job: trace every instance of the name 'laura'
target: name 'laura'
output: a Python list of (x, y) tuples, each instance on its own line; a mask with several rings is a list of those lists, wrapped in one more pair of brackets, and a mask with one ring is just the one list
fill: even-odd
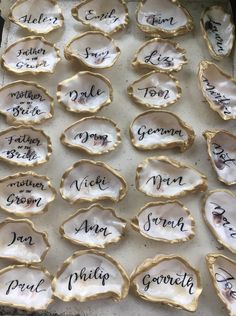
[(166, 186), (170, 186), (174, 184), (174, 185), (183, 186), (187, 184), (185, 183), (183, 183), (183, 177), (181, 176), (175, 178), (167, 177), (162, 177), (162, 175), (158, 174), (159, 175), (151, 176), (146, 182), (147, 185), (150, 181), (152, 185), (156, 187), (156, 190), (160, 190), (163, 184), (166, 184)]
[(96, 178), (89, 178), (89, 176), (86, 176), (80, 180), (76, 180), (71, 183), (70, 188), (75, 187), (77, 191), (80, 191), (85, 188), (91, 188), (95, 187), (103, 191), (107, 190), (109, 187), (109, 182), (106, 178), (106, 177), (97, 176)]

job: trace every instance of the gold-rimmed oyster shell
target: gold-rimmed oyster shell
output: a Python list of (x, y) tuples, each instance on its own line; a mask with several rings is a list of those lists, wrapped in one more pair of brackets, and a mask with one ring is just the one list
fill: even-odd
[(38, 34), (45, 34), (50, 32), (62, 26), (64, 22), (64, 19), (60, 8), (55, 0), (17, 0), (11, 8), (9, 16), (10, 21), (26, 29), (31, 32)]
[(46, 310), (53, 300), (51, 284), (52, 278), (48, 271), (42, 267), (30, 265), (12, 265), (0, 270), (0, 305), (12, 307), (24, 310), (31, 312), (35, 311)]
[(230, 190), (217, 189), (208, 192), (204, 198), (202, 207), (203, 217), (207, 225), (211, 232), (220, 244), (229, 249), (231, 252), (236, 253), (236, 230), (235, 209), (236, 197)]
[(54, 105), (53, 98), (49, 94), (45, 88), (41, 86), (34, 82), (20, 80), (18, 81), (12, 82), (0, 88), (0, 113), (4, 115), (9, 123), (15, 124), (23, 124), (27, 125), (32, 124), (39, 124), (46, 120), (51, 118), (54, 112)]
[(35, 263), (39, 263), (43, 261), (50, 247), (47, 234), (43, 232), (37, 230), (32, 222), (28, 220), (24, 219), (20, 219), (16, 220), (11, 218), (7, 218), (2, 222), (0, 224), (0, 238), (1, 242), (0, 251), (0, 258), (12, 259), (22, 263), (26, 263), (28, 264)]
[(215, 64), (204, 60), (199, 65), (199, 70), (198, 74), (200, 86), (203, 95), (212, 110), (216, 111), (220, 115), (223, 120), (236, 119), (236, 80), (234, 79)]
[(29, 216), (41, 214), (48, 210), (48, 204), (52, 202), (55, 198), (56, 194), (56, 190), (52, 186), (50, 182), (49, 178), (37, 174), (33, 172), (26, 172), (24, 173), (19, 173), (0, 179), (0, 208), (5, 211), (11, 214), (18, 216), (28, 217)]
[(212, 166), (216, 173), (219, 180), (227, 185), (232, 185), (236, 184), (236, 136), (227, 131), (223, 130), (219, 130), (213, 131), (208, 130), (203, 133), (207, 143), (208, 153)]
[(206, 190), (207, 186), (207, 177), (192, 167), (181, 163), (175, 160), (169, 158), (165, 156), (159, 156), (157, 157), (147, 158), (142, 162), (138, 165), (136, 173), (136, 188), (140, 191), (147, 195), (152, 197), (165, 198), (174, 198), (183, 196), (188, 193), (201, 192)]
[(7, 47), (5, 51), (2, 56), (2, 67), (7, 70), (14, 73), (19, 74), (32, 74), (49, 73), (53, 73), (57, 64), (60, 60), (59, 49), (53, 44), (47, 41), (43, 37), (37, 36), (30, 36), (22, 38), (11, 45)]
[(64, 131), (60, 138), (62, 143), (67, 146), (73, 148), (83, 150), (89, 154), (94, 155), (98, 155), (102, 154), (107, 153), (113, 150), (120, 144), (121, 140), (120, 134), (120, 130), (114, 121), (107, 118), (103, 117), (94, 116), (94, 117), (83, 118), (70, 126)]
[(108, 34), (111, 34), (121, 29), (125, 28), (129, 21), (128, 10), (125, 0), (84, 0), (80, 3), (72, 8), (71, 12), (73, 17), (80, 22), (94, 29), (102, 31)]
[(95, 250), (88, 250), (84, 251), (80, 251), (76, 252), (64, 262), (62, 266), (56, 274), (52, 282), (53, 295), (67, 302), (75, 300), (81, 302), (104, 298), (111, 298), (116, 301), (119, 301), (123, 299), (127, 296), (129, 288), (129, 278), (123, 267), (110, 256), (102, 252)]
[(113, 39), (108, 35), (100, 31), (89, 31), (73, 38), (66, 46), (64, 50), (64, 54), (66, 59), (70, 60), (74, 60), (90, 68), (102, 69), (103, 68), (109, 68), (113, 66), (119, 57), (120, 53), (120, 49), (116, 45)]
[(172, 104), (176, 102), (181, 97), (182, 91), (178, 81), (175, 77), (170, 74), (164, 73), (157, 71), (152, 71), (144, 75), (137, 80), (130, 84), (127, 90), (129, 96), (137, 103), (149, 108), (162, 108)]
[(158, 110), (150, 110), (142, 113), (138, 115), (130, 125), (130, 136), (133, 146), (139, 149), (143, 150), (164, 149), (173, 148), (177, 147), (182, 152), (188, 149), (194, 142), (195, 134), (192, 128), (183, 121), (175, 114), (171, 112)]
[(148, 35), (156, 37), (169, 37), (181, 35), (185, 34), (193, 29), (193, 20), (191, 16), (187, 10), (176, 0), (140, 0), (137, 8), (136, 15), (136, 19), (138, 27), (144, 32)]
[(40, 129), (37, 129), (31, 126), (20, 126), (9, 128), (0, 132), (0, 159), (9, 163), (14, 164), (20, 166), (28, 166), (32, 167), (47, 162), (52, 152), (52, 148), (50, 139), (48, 135), (44, 133), (44, 131)]
[(82, 159), (77, 162), (70, 168), (65, 172), (62, 178), (60, 187), (60, 191), (62, 198), (72, 203), (85, 201), (92, 202), (102, 200), (110, 200), (116, 202), (124, 198), (127, 192), (127, 185), (123, 177), (119, 174), (112, 168), (106, 164), (102, 162), (95, 162), (90, 160)]
[(78, 73), (72, 77), (63, 81), (58, 84), (57, 91), (57, 98), (59, 103), (65, 106), (66, 110), (73, 112), (80, 113), (95, 113), (103, 107), (108, 105), (112, 102), (113, 98), (113, 92), (111, 84), (109, 80), (105, 77), (100, 74), (87, 71), (83, 71)]
[(213, 283), (216, 293), (219, 298), (224, 304), (228, 311), (230, 316), (236, 315), (235, 291), (236, 287), (236, 261), (233, 260), (223, 255), (214, 253), (211, 253), (206, 256), (206, 263)]
[(218, 59), (225, 57), (230, 55), (234, 42), (235, 35), (234, 34), (235, 27), (230, 14), (226, 13), (221, 6), (214, 5), (205, 9), (202, 13), (200, 21), (201, 31), (202, 29), (203, 36), (206, 42), (210, 53), (213, 58)]
[(163, 242), (168, 242), (172, 244), (187, 241), (193, 238), (195, 234), (195, 222), (190, 212), (183, 204), (178, 201), (167, 201), (165, 202), (152, 202), (145, 205), (140, 211), (131, 221), (131, 226), (142, 235), (147, 238), (150, 239)]
[(199, 297), (201, 295), (202, 289), (200, 275), (199, 271), (192, 267), (185, 258), (175, 255), (159, 255), (151, 259), (147, 259), (133, 271), (130, 278), (131, 288), (138, 297), (153, 302), (158, 302), (166, 304), (170, 306), (180, 308), (192, 312), (196, 311)]
[(137, 66), (141, 67), (154, 69), (159, 71), (168, 73), (174, 71), (180, 71), (183, 65), (187, 63), (187, 59), (185, 55), (186, 51), (182, 48), (175, 42), (165, 39), (158, 38), (154, 38), (146, 42), (140, 47), (135, 55), (132, 65), (135, 67)]
[(60, 232), (63, 237), (68, 240), (75, 244), (93, 248), (104, 248), (109, 244), (118, 242), (123, 236), (126, 225), (126, 221), (116, 215), (114, 210), (110, 208), (105, 208), (99, 204), (92, 204), (89, 208), (81, 209), (73, 215), (68, 218), (60, 227)]

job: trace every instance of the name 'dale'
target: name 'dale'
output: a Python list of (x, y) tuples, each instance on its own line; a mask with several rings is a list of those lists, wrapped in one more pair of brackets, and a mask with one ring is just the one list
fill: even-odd
[[(230, 273), (225, 269), (221, 267), (219, 267), (217, 272), (215, 274), (215, 281), (221, 285), (221, 291), (225, 298), (229, 300), (229, 301), (236, 300), (236, 289), (235, 289), (233, 284), (232, 282), (233, 280), (235, 284), (235, 279), (232, 275), (231, 273)], [(223, 284), (223, 289), (222, 287)]]
[(24, 283), (17, 279), (12, 279), (14, 280), (11, 280), (5, 284), (7, 286), (5, 294), (8, 295), (13, 294), (11, 293), (16, 292), (22, 295), (21, 293), (25, 293), (30, 296), (33, 295), (30, 293), (37, 294), (47, 291), (47, 289), (42, 288), (42, 286), (45, 282), (45, 280), (44, 279), (40, 279), (36, 284), (28, 283)]
[(12, 239), (8, 245), (7, 245), (8, 247), (14, 244), (14, 245), (18, 243), (25, 244), (28, 246), (32, 246), (36, 244), (33, 241), (33, 240), (32, 236), (27, 236), (19, 235), (18, 236), (16, 232), (12, 232), (10, 233), (14, 236), (12, 236)]
[(156, 190), (160, 190), (163, 186), (174, 186), (172, 185), (183, 186), (187, 184), (185, 183), (183, 183), (183, 177), (181, 176), (174, 178), (168, 177), (164, 177), (160, 174), (152, 176), (146, 181), (146, 184), (152, 183), (150, 184), (156, 188)]
[(106, 177), (97, 176), (96, 178), (87, 176), (86, 176), (80, 180), (76, 180), (71, 183), (70, 188), (75, 187), (77, 191), (81, 192), (80, 191), (87, 188), (95, 188), (100, 190), (103, 191), (107, 190), (109, 187), (110, 180), (109, 182), (106, 178)]
[(138, 129), (137, 133), (139, 136), (138, 140), (141, 141), (150, 135), (157, 134), (163, 136), (177, 136), (181, 138), (184, 136), (181, 129), (177, 130), (173, 128), (164, 128), (160, 127), (156, 128), (150, 128), (145, 125), (143, 125)]
[(72, 90), (65, 94), (66, 96), (69, 95), (70, 100), (74, 102), (81, 103), (85, 103), (90, 99), (96, 98), (96, 97), (100, 96), (105, 93), (105, 91), (99, 88), (97, 88), (93, 83), (90, 88), (86, 91), (82, 91)]

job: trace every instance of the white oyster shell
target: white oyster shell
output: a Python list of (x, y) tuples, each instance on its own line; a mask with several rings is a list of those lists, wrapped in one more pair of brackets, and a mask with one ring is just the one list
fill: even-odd
[(0, 113), (6, 116), (8, 122), (15, 124), (39, 124), (43, 121), (52, 117), (54, 111), (53, 106), (53, 99), (48, 93), (45, 88), (33, 82), (20, 81), (16, 81), (2, 87), (0, 90)]
[(120, 133), (120, 129), (117, 127), (116, 123), (111, 120), (104, 117), (89, 117), (80, 120), (75, 123), (66, 129), (61, 136), (61, 140), (63, 144), (69, 147), (81, 149), (92, 155), (97, 154), (97, 155), (109, 152), (113, 150), (118, 146), (121, 141)]
[(20, 39), (11, 45), (7, 48), (2, 56), (2, 66), (7, 70), (19, 74), (24, 74), (53, 73), (56, 65), (60, 60), (59, 50), (57, 49), (55, 45), (47, 41), (43, 37), (37, 36), (31, 36)]
[(11, 21), (28, 30), (34, 33), (41, 34), (45, 34), (50, 32), (62, 26), (64, 22), (64, 19), (60, 8), (55, 0), (17, 0), (11, 8), (9, 18)]
[(107, 78), (97, 73), (92, 73), (88, 71), (84, 71), (78, 73), (71, 78), (65, 80), (60, 83), (57, 88), (57, 96), (59, 103), (65, 106), (68, 111), (80, 113), (95, 113), (103, 107), (110, 104), (113, 98), (112, 90), (112, 86)]
[(219, 180), (228, 185), (236, 184), (236, 136), (228, 132), (223, 130), (217, 131), (205, 131), (203, 134), (207, 142), (208, 152), (213, 168), (217, 175)]
[(24, 263), (38, 263), (43, 261), (48, 251), (50, 246), (48, 242), (47, 235), (45, 232), (41, 232), (36, 230), (32, 222), (28, 220), (16, 220), (8, 218), (0, 223), (0, 258), (7, 258), (15, 260)]
[(236, 283), (236, 261), (233, 260), (223, 255), (219, 254), (215, 254), (211, 253), (206, 256), (206, 261), (213, 283), (215, 289), (218, 297), (224, 304), (228, 311), (230, 316), (236, 315), (236, 303), (235, 299)]
[(230, 75), (226, 73), (220, 68), (213, 63), (206, 61), (202, 61), (199, 66), (199, 80), (202, 93), (204, 97), (209, 104), (212, 110), (216, 111), (220, 115), (222, 119), (227, 120), (232, 119), (236, 119), (236, 82)]
[(219, 243), (226, 247), (235, 254), (236, 252), (236, 222), (235, 213), (236, 197), (231, 191), (218, 189), (209, 192), (205, 197), (202, 210), (204, 219), (210, 230), (213, 234)]
[(17, 127), (13, 127), (0, 132), (0, 159), (10, 163), (22, 166), (35, 166), (44, 163), (48, 160), (50, 156), (52, 151), (50, 138), (40, 129), (36, 129), (30, 126), (21, 126)]
[(127, 296), (129, 288), (129, 279), (124, 269), (111, 257), (104, 253), (93, 250), (88, 250), (86, 251), (79, 251), (73, 254), (73, 256), (67, 259), (57, 273), (52, 282), (52, 286), (54, 295), (64, 301), (69, 301), (76, 300), (82, 302), (89, 300), (104, 298), (111, 298), (116, 301), (123, 299)]
[(199, 297), (202, 291), (200, 276), (199, 272), (194, 268), (182, 257), (172, 255), (166, 256), (162, 254), (151, 259), (147, 259), (135, 269), (131, 276), (131, 286), (137, 296), (145, 300), (162, 303), (189, 311), (193, 312), (196, 311)]
[(103, 208), (100, 204), (95, 204), (86, 209), (80, 209), (77, 213), (73, 215), (64, 222), (60, 228), (60, 232), (64, 238), (76, 244), (87, 246), (85, 247), (104, 248), (108, 244), (118, 242), (123, 236), (126, 225), (126, 221), (116, 216), (114, 210), (109, 208)]
[(115, 44), (114, 40), (108, 35), (102, 32), (98, 31), (89, 31), (72, 39), (66, 46), (64, 52), (65, 58), (69, 60), (72, 59), (76, 60), (86, 66), (92, 68), (108, 68), (112, 66), (117, 60), (120, 54), (120, 50)]
[(155, 110), (151, 110), (142, 113), (137, 116), (132, 123), (130, 127), (130, 135), (133, 146), (137, 148), (137, 149), (148, 150), (163, 148), (170, 148), (179, 147), (180, 151), (184, 151), (190, 147), (193, 143), (195, 134), (191, 127), (184, 122), (176, 115), (170, 112), (164, 111)]
[(0, 270), (0, 305), (5, 305), (29, 311), (46, 310), (50, 303), (53, 301), (52, 296), (51, 281), (52, 277), (46, 269), (39, 267), (27, 265), (17, 265), (13, 266), (10, 266), (4, 269)]
[(72, 16), (77, 20), (82, 23), (91, 27), (91, 28), (99, 30), (109, 34), (111, 34), (125, 27), (128, 23), (128, 9), (125, 0), (84, 0), (72, 9)]
[(185, 8), (181, 6), (179, 2), (175, 0), (140, 0), (139, 3), (136, 14), (136, 18), (139, 28), (147, 34), (152, 35), (156, 37), (160, 36), (163, 37), (167, 37), (181, 35), (188, 32), (192, 30), (193, 26), (192, 18), (188, 12)]
[(9, 213), (13, 214), (17, 216), (28, 216), (40, 214), (47, 211), (47, 206), (55, 199), (56, 191), (52, 186), (48, 178), (37, 174), (32, 172), (28, 172), (24, 173), (19, 173), (0, 179), (0, 208), (4, 210)]
[(174, 78), (171, 74), (161, 73), (157, 71), (153, 71), (149, 73), (144, 75), (130, 85), (127, 90), (130, 97), (137, 103), (145, 106), (151, 108), (160, 108), (165, 107), (176, 102), (181, 96), (182, 91), (178, 81)]
[(155, 202), (146, 204), (141, 210), (137, 216), (133, 219), (131, 223), (133, 228), (139, 232), (145, 237), (151, 239), (164, 242), (174, 243), (183, 242), (189, 240), (193, 238), (195, 234), (195, 222), (191, 214), (187, 208), (182, 204), (178, 201), (168, 201), (164, 202)]
[(160, 156), (158, 157), (154, 157), (148, 158), (138, 165), (137, 169), (136, 178), (136, 188), (140, 191), (151, 197), (168, 198), (172, 198), (186, 195), (188, 193), (206, 190), (207, 184), (207, 180), (205, 176), (192, 167), (183, 164), (169, 158), (165, 156)]
[(185, 56), (185, 50), (181, 48), (178, 44), (172, 41), (158, 38), (153, 39), (148, 41), (143, 44), (139, 49), (136, 54), (132, 63), (133, 66), (138, 66), (158, 70), (161, 72), (166, 72), (177, 71), (181, 70), (182, 66), (188, 62)]
[(226, 13), (222, 7), (218, 6), (214, 6), (207, 8), (203, 11), (200, 22), (201, 27), (203, 35), (207, 43), (208, 48), (210, 53), (212, 57), (216, 59), (220, 59), (230, 54), (233, 46), (234, 40), (234, 30), (235, 28), (230, 14)]
[(127, 190), (127, 185), (124, 179), (113, 169), (104, 163), (102, 162), (94, 162), (90, 160), (82, 159), (76, 163), (69, 169), (65, 172), (62, 178), (60, 189), (61, 194), (64, 199), (72, 203), (77, 202), (88, 201), (90, 202), (109, 199), (107, 200), (118, 201), (123, 199), (126, 194)]

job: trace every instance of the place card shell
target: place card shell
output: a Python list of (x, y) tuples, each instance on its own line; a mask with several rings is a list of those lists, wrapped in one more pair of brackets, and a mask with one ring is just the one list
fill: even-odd
[(16, 220), (11, 218), (7, 218), (7, 219), (0, 223), (0, 237), (1, 241), (0, 254), (0, 258), (11, 259), (23, 263), (31, 264), (34, 263), (39, 263), (43, 261), (50, 247), (47, 234), (44, 232), (37, 231), (32, 222), (26, 219), (22, 219)]
[[(9, 20), (14, 23), (26, 29), (31, 32), (38, 34), (45, 34), (50, 32), (61, 27), (64, 23), (64, 19), (60, 8), (55, 0), (39, 0), (41, 1), (33, 0), (17, 0), (14, 4), (10, 9)], [(36, 15), (41, 9), (41, 13), (37, 18)], [(35, 6), (37, 6), (37, 10), (35, 10)]]
[[(147, 35), (157, 37), (169, 37), (181, 35), (191, 31), (193, 28), (193, 21), (191, 16), (188, 11), (175, 0), (168, 0), (164, 1), (160, 0), (140, 0), (137, 9), (136, 14), (136, 18), (137, 24), (141, 31), (145, 32)], [(162, 19), (162, 13), (164, 17)], [(158, 14), (157, 12), (158, 7)]]
[(220, 116), (224, 120), (236, 119), (236, 80), (234, 79), (215, 64), (204, 60), (199, 65), (199, 70), (198, 74), (200, 86), (203, 95), (212, 110), (216, 111)]
[(65, 46), (64, 53), (66, 59), (79, 62), (81, 64), (90, 68), (98, 69), (109, 68), (113, 66), (119, 57), (120, 53), (120, 49), (116, 45), (113, 39), (108, 35), (102, 32), (98, 31), (89, 31), (75, 37)]
[(66, 239), (75, 244), (80, 245), (87, 247), (94, 248), (104, 248), (108, 245), (112, 243), (117, 243), (124, 236), (124, 232), (126, 225), (126, 221), (116, 215), (114, 210), (110, 208), (105, 208), (99, 204), (92, 204), (89, 208), (81, 209), (69, 218), (61, 225), (60, 230), (61, 235)]
[[(81, 159), (65, 172), (62, 178), (60, 188), (61, 197), (71, 203), (86, 201), (87, 202), (93, 202), (101, 200), (108, 200), (116, 202), (124, 198), (127, 192), (127, 186), (126, 182), (121, 175), (116, 172), (113, 168), (102, 162), (95, 162), (91, 160)], [(93, 190), (94, 185), (98, 187)], [(90, 174), (94, 177), (89, 178)], [(84, 189), (82, 186), (83, 184), (85, 187)], [(107, 187), (108, 183), (110, 185)], [(79, 180), (81, 181), (79, 184)], [(88, 188), (91, 187), (92, 189)]]
[[(158, 38), (154, 38), (146, 42), (140, 47), (135, 55), (132, 65), (135, 67), (150, 68), (156, 70), (160, 72), (166, 72), (168, 73), (174, 71), (180, 71), (183, 65), (187, 63), (187, 59), (185, 55), (186, 51), (182, 48), (175, 42), (165, 39)], [(169, 55), (171, 51), (171, 56)]]
[(21, 124), (27, 125), (32, 124), (39, 124), (46, 120), (51, 118), (54, 112), (54, 105), (53, 98), (49, 94), (45, 88), (41, 86), (34, 82), (20, 80), (18, 81), (12, 82), (0, 88), (0, 113), (6, 116), (7, 122), (14, 125)]
[(0, 189), (1, 193), (0, 198), (0, 208), (5, 211), (16, 216), (20, 216), (27, 217), (34, 215), (42, 214), (48, 210), (48, 204), (52, 202), (55, 198), (56, 194), (56, 190), (52, 186), (50, 182), (49, 178), (37, 174), (33, 172), (27, 172), (23, 173), (19, 173), (0, 179)]
[[(76, 252), (64, 262), (62, 266), (56, 274), (52, 282), (52, 286), (54, 295), (62, 300), (67, 302), (75, 300), (81, 302), (98, 299), (111, 298), (115, 301), (119, 301), (123, 299), (127, 296), (129, 289), (129, 278), (123, 267), (110, 256), (102, 252), (95, 250), (85, 250)], [(73, 270), (78, 271), (81, 269), (83, 276), (88, 268), (88, 273), (97, 272), (100, 276), (100, 280), (97, 280), (102, 284), (96, 285), (97, 278), (95, 282), (91, 277), (85, 281), (81, 278), (78, 285), (73, 288), (72, 277), (76, 276)], [(110, 277), (112, 278), (111, 283), (107, 285), (106, 282), (109, 282)], [(86, 287), (85, 282), (89, 282)], [(94, 282), (96, 286), (93, 286)], [(69, 286), (70, 290), (67, 290)], [(79, 280), (77, 279), (74, 283)]]
[[(29, 166), (31, 167), (42, 164), (48, 161), (50, 156), (52, 152), (52, 148), (50, 138), (45, 134), (43, 130), (37, 129), (31, 126), (20, 126), (9, 128), (0, 132), (0, 149), (1, 147), (0, 155), (0, 159), (6, 162), (20, 166)], [(26, 144), (21, 145), (22, 142)], [(13, 139), (17, 136), (18, 138)], [(16, 145), (14, 144), (16, 141)]]
[(232, 185), (236, 184), (236, 135), (234, 135), (229, 132), (224, 130), (211, 131), (206, 130), (203, 134), (205, 138), (207, 143), (208, 153), (212, 166), (216, 173), (219, 180), (227, 185)]
[[(2, 56), (2, 67), (7, 70), (16, 74), (34, 74), (34, 75), (42, 73), (53, 73), (57, 64), (61, 60), (59, 50), (55, 45), (47, 41), (43, 37), (37, 36), (30, 36), (22, 38), (11, 45), (7, 47), (5, 51)], [(32, 66), (30, 63), (28, 56), (30, 54), (35, 57), (31, 57)], [(43, 58), (38, 59), (37, 55), (43, 54)], [(31, 42), (31, 48), (28, 48), (30, 45)], [(18, 50), (18, 55), (15, 54)], [(23, 52), (25, 48), (26, 52)]]
[[(152, 202), (145, 205), (140, 211), (137, 216), (131, 220), (131, 224), (132, 228), (139, 232), (143, 236), (150, 239), (163, 242), (167, 242), (172, 244), (187, 241), (193, 238), (195, 234), (195, 222), (190, 212), (183, 204), (178, 201), (167, 201), (165, 202)], [(163, 220), (163, 226), (159, 223)], [(155, 220), (159, 220), (158, 224)]]
[(108, 34), (112, 34), (126, 27), (129, 21), (128, 10), (125, 0), (109, 0), (109, 2), (106, 0), (84, 0), (76, 6), (72, 8), (71, 12), (73, 17), (77, 20), (85, 25), (89, 26), (90, 28), (102, 31)]
[(67, 128), (61, 136), (61, 142), (65, 145), (69, 147), (82, 150), (89, 154), (94, 155), (98, 155), (102, 154), (107, 153), (113, 150), (120, 144), (121, 140), (120, 134), (120, 130), (114, 121), (104, 117), (93, 116), (95, 117), (90, 117), (84, 118), (78, 121)]
[(151, 71), (141, 77), (130, 85), (127, 90), (128, 94), (135, 103), (142, 105), (149, 108), (155, 108), (157, 109), (165, 107), (174, 103), (178, 101), (181, 96), (182, 92), (179, 82), (175, 77), (170, 74), (162, 73), (158, 71)]
[(133, 146), (141, 150), (145, 150), (164, 149), (173, 148), (177, 147), (182, 152), (188, 149), (193, 144), (195, 136), (193, 129), (172, 112), (157, 110), (150, 110), (142, 113), (138, 115), (130, 125), (130, 136)]
[[(57, 98), (59, 103), (65, 106), (66, 110), (77, 113), (95, 113), (103, 107), (108, 105), (112, 102), (113, 98), (113, 90), (110, 81), (105, 77), (100, 74), (87, 71), (83, 71), (78, 73), (72, 77), (63, 81), (58, 84), (57, 91)], [(96, 95), (91, 96), (93, 89), (96, 89)]]
[[(184, 196), (189, 193), (202, 192), (206, 190), (207, 186), (207, 180), (206, 176), (201, 173), (194, 168), (190, 166), (181, 163), (175, 160), (169, 158), (165, 156), (160, 156), (154, 157), (147, 158), (142, 162), (138, 165), (136, 173), (136, 189), (148, 196), (162, 198), (170, 198), (170, 199)], [(150, 180), (152, 180), (151, 185), (147, 185)], [(165, 178), (162, 177), (161, 172), (162, 171)], [(184, 179), (184, 173), (186, 173), (186, 179)], [(180, 187), (186, 185), (186, 188), (182, 188)], [(173, 179), (171, 179), (171, 174), (173, 174)], [(162, 183), (165, 186), (162, 189)], [(174, 183), (174, 187), (170, 186)], [(154, 172), (158, 175), (153, 175)], [(184, 183), (181, 183), (183, 179)]]
[[(200, 275), (199, 271), (194, 268), (182, 257), (174, 255), (159, 255), (151, 259), (147, 259), (133, 271), (130, 278), (131, 288), (135, 294), (137, 296), (145, 300), (166, 304), (172, 307), (176, 307), (191, 312), (195, 312), (197, 308), (199, 296), (201, 295), (202, 289)], [(158, 282), (160, 276), (160, 283), (166, 277), (162, 275), (166, 272), (169, 281), (174, 278), (174, 273), (176, 274), (179, 282), (180, 282), (179, 274), (183, 275), (183, 271), (186, 271), (190, 281), (192, 294), (188, 293), (189, 289), (184, 288), (180, 289), (178, 287), (183, 285), (176, 283), (172, 285), (167, 282), (162, 285), (158, 283), (156, 287), (153, 285), (150, 286), (151, 278), (153, 282)], [(146, 292), (150, 289), (150, 295)], [(150, 281), (146, 280), (149, 276)]]

